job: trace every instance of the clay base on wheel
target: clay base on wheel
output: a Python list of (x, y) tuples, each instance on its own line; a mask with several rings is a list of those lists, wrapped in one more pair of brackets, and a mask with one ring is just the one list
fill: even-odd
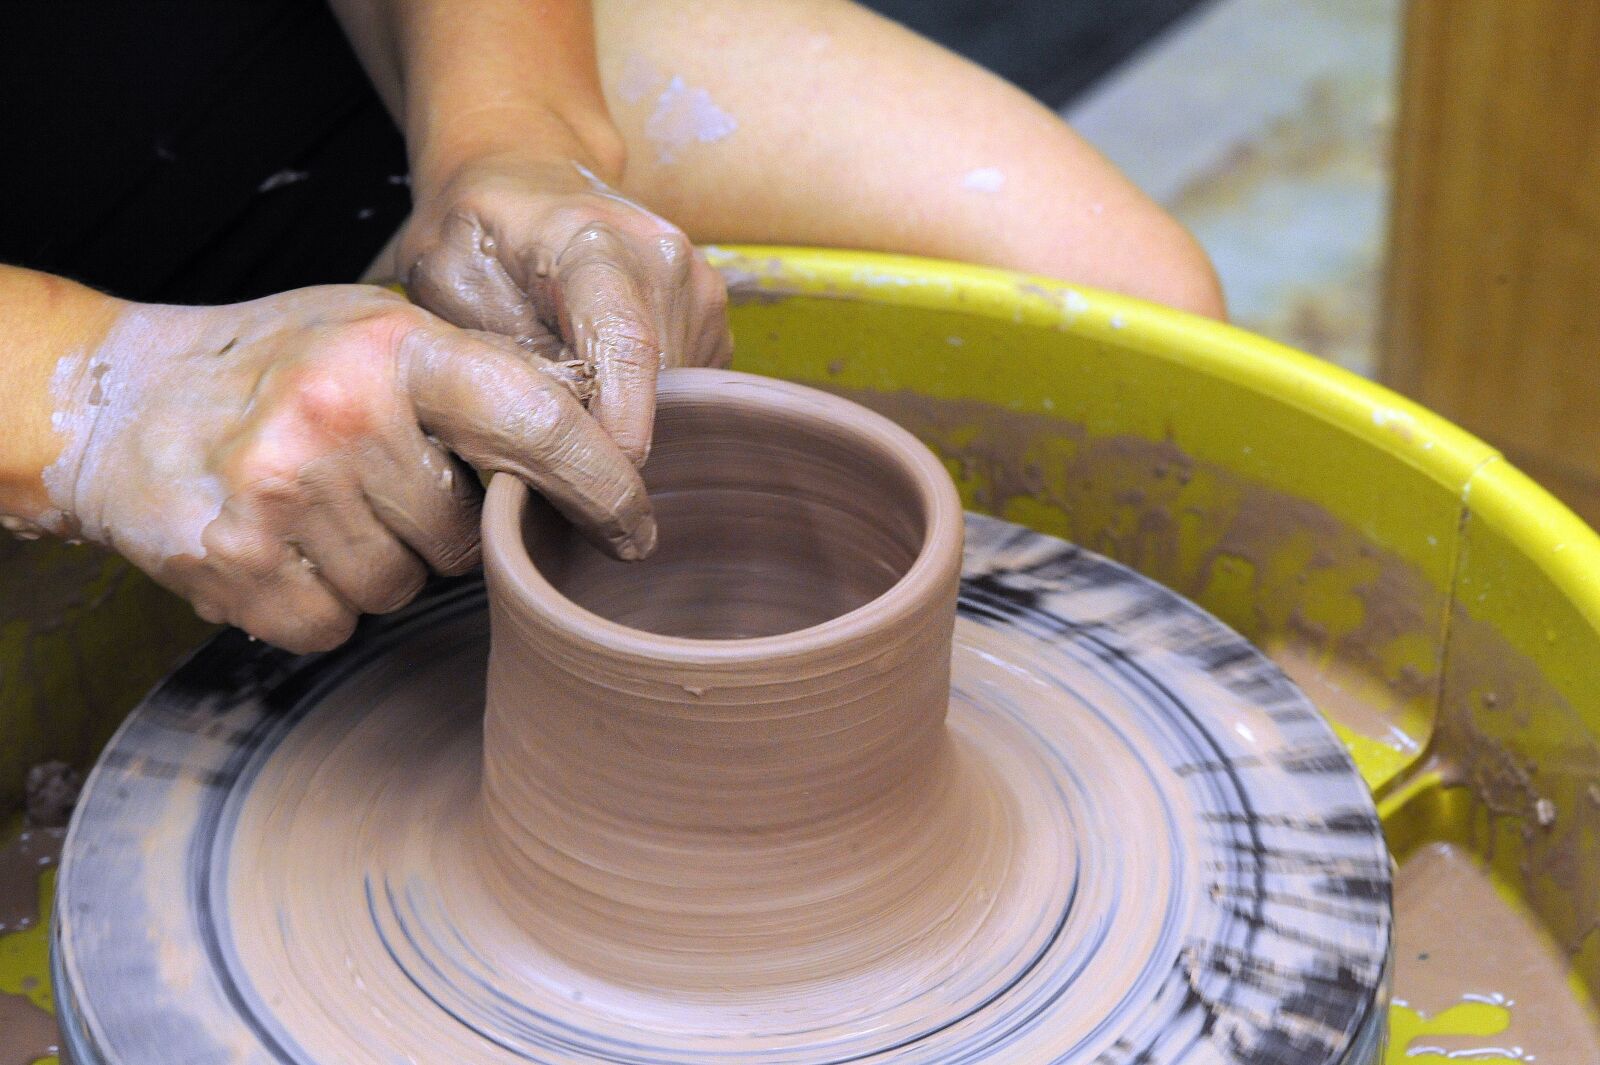
[(1370, 799), (1344, 753), (1304, 698), (1258, 652), (1194, 607), (1112, 563), (993, 519), (970, 518), (948, 720), (952, 822), (977, 827), (933, 874), (966, 881), (947, 917), (960, 935), (908, 932), (889, 911), (855, 933), (879, 940), (838, 973), (817, 953), (776, 958), (765, 987), (724, 994), (687, 976), (680, 989), (629, 980), (626, 958), (566, 959), (543, 949), (482, 891), (467, 839), (476, 813), (477, 726), (486, 643), (481, 591), (465, 586), (374, 627), (350, 650), (309, 663), (238, 643), (211, 647), (157, 692), (115, 740), (83, 799), (60, 886), (57, 966), (70, 1045), (77, 1061), (140, 1065), (177, 1060), (363, 1062), (1373, 1062), (1379, 1046), (1390, 929), (1388, 861)]

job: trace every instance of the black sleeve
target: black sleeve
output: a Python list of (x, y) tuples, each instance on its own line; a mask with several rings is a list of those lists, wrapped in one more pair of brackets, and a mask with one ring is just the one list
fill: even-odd
[(0, 5), (0, 143), (9, 148), (0, 157), (0, 261), (62, 274), (128, 298), (173, 302), (231, 302), (309, 284), (354, 280), (404, 218), (410, 204), (403, 142), (323, 0), (8, 0)]

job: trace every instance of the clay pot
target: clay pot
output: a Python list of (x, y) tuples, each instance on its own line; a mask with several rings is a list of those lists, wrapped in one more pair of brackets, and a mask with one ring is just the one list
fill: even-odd
[(761, 984), (861, 941), (861, 924), (936, 880), (950, 839), (932, 816), (943, 781), (951, 640), (962, 550), (961, 503), (941, 462), (907, 431), (853, 403), (805, 387), (732, 372), (696, 369), (662, 375), (653, 451), (644, 471), (661, 530), (658, 550), (648, 561), (625, 563), (608, 559), (515, 478), (497, 475), (489, 489), (482, 526), (493, 630), (485, 727), (484, 874), (529, 932), (564, 955), (618, 971), (641, 983)]

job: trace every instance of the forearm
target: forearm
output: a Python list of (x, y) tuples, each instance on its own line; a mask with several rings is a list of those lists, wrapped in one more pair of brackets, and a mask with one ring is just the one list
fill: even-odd
[(444, 181), (468, 160), (498, 154), (543, 155), (553, 160), (578, 160), (609, 181), (618, 181), (624, 161), (622, 141), (606, 109), (596, 62), (592, 13), (587, 0), (475, 0), (467, 6), (456, 0), (330, 0), (374, 82), (406, 134), (415, 185)]
[(98, 349), (124, 303), (70, 281), (42, 273), (0, 265), (0, 323), (4, 380), (0, 398), (0, 516), (53, 527), (52, 504), (45, 483), (45, 472), (60, 456), (64, 440), (51, 423), (57, 400), (53, 393), (69, 389), (73, 382), (57, 379), (82, 363), (78, 357)]
[(413, 212), (394, 247), (392, 270), (419, 305), (459, 327), (506, 337), (527, 354), (582, 364), (592, 378), (586, 399), (591, 420), (637, 464), (649, 453), (658, 370), (664, 366), (726, 363), (730, 346), (725, 317), (726, 287), (679, 228), (620, 193), (624, 143), (607, 110), (596, 61), (590, 0), (330, 0), (372, 76), (405, 128), (412, 166)]

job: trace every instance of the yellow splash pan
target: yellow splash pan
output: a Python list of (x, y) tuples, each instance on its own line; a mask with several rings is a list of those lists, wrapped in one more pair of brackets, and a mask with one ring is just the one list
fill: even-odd
[[(1321, 361), (1225, 325), (1077, 285), (947, 262), (825, 250), (744, 247), (707, 250), (730, 281), (737, 366), (840, 392), (903, 422), (944, 457), (969, 507), (1065, 537), (1128, 564), (1205, 606), (1274, 656), (1333, 721), (1375, 793), (1397, 861), (1444, 843), (1479, 856), (1504, 900), (1563, 957), (1573, 994), (1586, 1010), (1600, 974), (1600, 684), (1600, 537), (1487, 445), (1405, 399)], [(0, 803), (16, 801), (27, 765), (53, 757), (87, 763), (122, 715), (205, 630), (184, 606), (111, 558), (49, 544), (0, 546)], [(1396, 1007), (1390, 1062), (1446, 1062), (1451, 1037), (1488, 1039), (1472, 1061), (1527, 1060), (1492, 1039), (1516, 1005), (1477, 998), (1430, 1018)], [(0, 937), (0, 993), (28, 986), (47, 1004), (42, 934)]]

